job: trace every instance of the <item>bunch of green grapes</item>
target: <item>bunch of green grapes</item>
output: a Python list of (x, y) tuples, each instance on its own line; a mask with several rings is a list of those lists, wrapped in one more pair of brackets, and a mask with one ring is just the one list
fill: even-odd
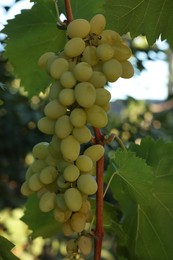
[[(67, 244), (67, 252), (69, 259), (78, 258), (89, 254), (92, 249), (91, 237), (86, 234), (87, 223), (90, 223), (92, 219), (91, 208), (89, 197), (93, 195), (97, 192), (97, 183), (95, 179), (96, 164), (104, 155), (104, 146), (92, 143), (91, 127), (98, 128), (102, 128), (106, 126), (108, 121), (107, 114), (109, 110), (109, 104), (111, 96), (109, 92), (105, 87), (107, 81), (114, 82), (120, 77), (127, 78), (132, 77), (134, 72), (131, 64), (128, 60), (131, 55), (131, 50), (123, 41), (119, 34), (114, 31), (105, 29), (106, 21), (104, 15), (98, 14), (91, 19), (89, 23), (86, 19), (78, 19), (71, 22), (67, 28), (67, 42), (64, 47), (64, 50), (57, 54), (50, 52), (45, 53), (38, 59), (38, 65), (48, 73), (52, 78), (53, 83), (50, 88), (49, 95), (49, 101), (44, 108), (44, 117), (38, 121), (38, 129), (45, 134), (50, 135), (52, 141), (48, 142), (40, 142), (34, 146), (32, 152), (35, 159), (33, 163), (28, 169), (26, 173), (26, 179), (21, 188), (22, 193), (27, 196), (33, 193), (37, 193), (39, 198), (39, 206), (41, 211), (46, 212), (52, 211), (55, 219), (62, 224), (62, 230), (65, 236), (70, 236), (77, 232), (78, 235), (77, 239), (71, 240)], [(82, 153), (81, 150), (81, 145), (89, 142), (90, 146)]]

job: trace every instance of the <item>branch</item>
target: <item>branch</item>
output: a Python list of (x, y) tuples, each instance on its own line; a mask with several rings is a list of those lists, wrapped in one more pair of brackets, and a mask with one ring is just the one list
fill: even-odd
[(66, 13), (67, 19), (67, 24), (69, 24), (73, 19), (72, 10), (70, 0), (64, 0), (65, 2)]

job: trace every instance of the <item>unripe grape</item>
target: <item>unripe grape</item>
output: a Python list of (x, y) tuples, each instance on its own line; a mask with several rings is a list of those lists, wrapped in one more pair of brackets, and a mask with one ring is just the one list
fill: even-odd
[(129, 61), (123, 61), (125, 62), (121, 62), (122, 69), (122, 73), (121, 77), (127, 79), (133, 77), (134, 73), (134, 69), (132, 65)]
[(72, 255), (78, 252), (78, 247), (76, 241), (74, 239), (70, 239), (72, 240), (67, 241), (66, 246), (66, 250), (68, 255)]
[(27, 196), (31, 195), (33, 192), (29, 187), (29, 186), (27, 181), (26, 181), (22, 184), (21, 188), (21, 191), (22, 195)]
[(55, 128), (55, 134), (56, 134), (58, 138), (62, 139), (68, 136), (72, 132), (73, 128), (73, 126), (70, 120), (70, 117), (68, 115), (64, 115), (62, 116), (56, 121)]
[(62, 225), (62, 231), (65, 237), (66, 236), (71, 236), (74, 232), (72, 228), (70, 223), (70, 219), (68, 220), (64, 223)]
[(113, 57), (114, 53), (114, 49), (108, 44), (105, 43), (101, 44), (97, 47), (96, 52), (97, 57), (101, 60), (104, 61), (110, 60)]
[(73, 212), (68, 210), (64, 211), (60, 210), (62, 209), (56, 208), (54, 210), (54, 216), (55, 220), (59, 222), (60, 223), (65, 223), (70, 217), (72, 213)]
[(45, 134), (49, 135), (53, 135), (54, 133), (55, 123), (56, 121), (47, 117), (44, 117), (40, 119), (37, 124), (38, 129)]
[(79, 127), (81, 128), (77, 127), (73, 128), (72, 134), (76, 139), (77, 141), (78, 139), (79, 143), (85, 143), (90, 141), (91, 139), (91, 133), (88, 127), (86, 126), (82, 126), (84, 127)]
[(104, 62), (103, 65), (102, 69), (104, 74), (105, 74), (106, 77), (109, 82), (115, 82), (120, 76), (121, 78), (122, 72), (122, 68), (121, 64), (118, 60), (114, 59), (111, 59), (111, 60)]
[(56, 119), (65, 114), (67, 109), (66, 106), (65, 106), (58, 101), (57, 99), (51, 101), (45, 106), (44, 111), (45, 115), (51, 119)]
[(53, 57), (56, 55), (52, 52), (47, 52), (43, 54), (42, 54), (39, 59), (38, 62), (38, 66), (43, 69), (47, 68), (46, 67), (46, 64), (49, 58)]
[(98, 14), (94, 16), (90, 21), (90, 27), (91, 25), (90, 33), (93, 33), (99, 35), (104, 29), (106, 25), (106, 21), (105, 17), (101, 14)]
[(59, 79), (63, 73), (64, 72), (68, 70), (69, 66), (69, 64), (67, 60), (63, 58), (56, 58), (50, 65), (49, 71), (52, 78), (55, 79)]
[(55, 193), (51, 192), (47, 191), (49, 192), (45, 192), (41, 197), (39, 203), (39, 207), (42, 212), (47, 212), (51, 211), (54, 207)]
[(93, 71), (91, 65), (86, 62), (80, 62), (76, 64), (73, 70), (74, 75), (77, 81), (84, 82), (89, 80), (92, 75)]
[(105, 111), (99, 106), (97, 105), (93, 105), (92, 107), (84, 109), (86, 110), (87, 118), (87, 122), (93, 126), (93, 127), (102, 128), (106, 126), (108, 121), (107, 115)]
[(74, 231), (75, 232), (80, 233), (85, 229), (86, 219), (85, 215), (84, 214), (80, 212), (75, 212), (77, 213), (73, 213), (71, 218), (70, 221), (71, 226)]
[(95, 102), (96, 96), (96, 92), (94, 87), (91, 83), (87, 82), (82, 82), (76, 85), (74, 93), (75, 93), (75, 98), (79, 105), (85, 108), (91, 107)]
[[(104, 72), (98, 71), (93, 71), (93, 73), (90, 79), (89, 80), (90, 83), (96, 88), (101, 88), (105, 86), (106, 84), (107, 79), (106, 78), (104, 74), (102, 73)], [(101, 68), (100, 69), (101, 71)]]
[(73, 109), (70, 115), (70, 119), (72, 124), (73, 124), (74, 127), (82, 127), (86, 124), (86, 120), (87, 118), (85, 110), (81, 108), (76, 108), (74, 109)]
[(70, 188), (68, 189), (64, 192), (64, 196), (65, 202), (69, 210), (76, 212), (77, 211), (81, 208), (82, 204), (82, 198), (81, 194), (77, 188)]
[(43, 184), (49, 184), (53, 182), (57, 177), (57, 171), (55, 167), (51, 166), (48, 166), (43, 169), (42, 170), (39, 176), (40, 180)]
[(68, 24), (67, 31), (67, 35), (71, 38), (77, 37), (82, 38), (84, 38), (89, 34), (90, 30), (90, 24), (87, 20), (83, 19), (78, 19), (74, 20)]
[(105, 30), (101, 33), (99, 41), (99, 44), (105, 43), (109, 44), (113, 46), (114, 45), (118, 42), (122, 42), (122, 39), (120, 35), (116, 32), (112, 30)]
[(92, 242), (91, 237), (87, 236), (80, 236), (77, 241), (77, 244), (81, 253), (85, 256), (90, 254), (92, 250)]
[(94, 46), (87, 46), (84, 51), (82, 57), (82, 61), (87, 63), (91, 65), (92, 66), (96, 65), (99, 59), (98, 58), (96, 54), (96, 47)]
[(76, 82), (76, 78), (75, 78), (73, 73), (71, 71), (68, 71), (64, 72), (61, 76), (60, 81), (63, 87), (66, 88), (73, 88), (75, 86)]
[(119, 61), (125, 61), (131, 57), (132, 53), (131, 49), (126, 45), (120, 42), (117, 42), (113, 47), (114, 51), (114, 55), (113, 57)]
[(92, 162), (91, 158), (85, 155), (79, 155), (79, 156), (76, 161), (76, 163), (75, 161), (77, 167), (78, 167), (81, 172), (87, 172), (91, 171), (93, 166), (93, 162)]
[(89, 147), (84, 151), (84, 155), (85, 155), (89, 156), (92, 160), (94, 162), (98, 161), (104, 154), (104, 148), (103, 146), (99, 144), (94, 144), (96, 145), (93, 145)]
[(55, 198), (55, 203), (59, 209), (63, 211), (67, 211), (68, 209), (68, 208), (65, 201), (64, 194), (62, 193), (58, 193)]
[(98, 88), (97, 90), (96, 88), (96, 99), (95, 104), (101, 106), (102, 106), (109, 102), (111, 98), (111, 96), (110, 92), (106, 89), (102, 88)]
[(38, 175), (37, 173), (33, 175), (29, 178), (28, 183), (29, 189), (32, 191), (36, 191), (40, 190), (43, 186), (43, 185), (40, 180), (39, 177), (39, 173)]
[(52, 83), (51, 87), (50, 85), (49, 94), (49, 99), (52, 100), (57, 99), (59, 96), (59, 94), (62, 88), (62, 86), (59, 80), (55, 81), (57, 82)]
[(64, 47), (64, 52), (67, 56), (71, 58), (76, 57), (80, 55), (81, 55), (85, 48), (85, 43), (81, 38), (77, 37), (73, 38), (66, 43)]
[(80, 145), (78, 141), (71, 135), (68, 136), (61, 141), (61, 151), (63, 155), (63, 157), (67, 160), (71, 161), (75, 161), (77, 158), (79, 154), (80, 150)]
[(41, 160), (45, 159), (48, 154), (48, 149), (49, 143), (47, 142), (41, 142), (37, 144), (33, 147), (32, 152), (34, 157), (38, 159), (43, 159)]
[(80, 176), (79, 177), (77, 181), (77, 186), (79, 190), (83, 193), (88, 195), (92, 195), (96, 193), (97, 189), (97, 183), (95, 179), (89, 174), (85, 174)]
[(59, 100), (61, 104), (65, 106), (69, 106), (73, 104), (75, 102), (75, 98), (74, 91), (73, 89), (62, 89), (60, 93), (59, 94)]
[(68, 166), (64, 169), (63, 176), (65, 180), (69, 182), (73, 182), (77, 180), (80, 174), (79, 168), (75, 165), (71, 165), (69, 166)]
[(40, 172), (46, 165), (45, 161), (40, 159), (38, 159), (34, 161), (31, 166), (31, 170), (35, 173)]

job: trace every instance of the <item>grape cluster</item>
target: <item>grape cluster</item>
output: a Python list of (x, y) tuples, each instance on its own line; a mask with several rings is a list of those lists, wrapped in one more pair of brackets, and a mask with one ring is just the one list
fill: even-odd
[(57, 54), (52, 52), (46, 52), (39, 58), (38, 63), (39, 67), (43, 69), (50, 75), (53, 80), (49, 93), (49, 101), (44, 108), (44, 117), (38, 121), (38, 129), (51, 137), (50, 142), (40, 142), (34, 146), (32, 152), (35, 159), (26, 172), (26, 179), (21, 188), (21, 192), (27, 196), (35, 192), (39, 195), (39, 207), (41, 211), (46, 212), (52, 211), (55, 219), (62, 224), (62, 230), (65, 236), (70, 236), (77, 232), (79, 238), (68, 241), (67, 246), (68, 259), (77, 258), (80, 253), (84, 256), (89, 254), (92, 248), (92, 244), (90, 236), (85, 234), (86, 223), (91, 221), (92, 217), (89, 196), (95, 194), (97, 190), (97, 183), (95, 179), (96, 163), (104, 154), (104, 147), (99, 144), (92, 144), (81, 153), (81, 145), (85, 144), (91, 141), (92, 136), (90, 127), (98, 128), (102, 128), (106, 126), (108, 121), (107, 114), (109, 107), (109, 103), (111, 96), (109, 92), (105, 87), (107, 81), (114, 82), (120, 77), (127, 78), (132, 77), (134, 72), (131, 64), (128, 60), (131, 55), (131, 50), (123, 41), (119, 34), (114, 31), (105, 29), (106, 21), (104, 15), (98, 14), (91, 19), (89, 23), (86, 19), (77, 19), (71, 22), (67, 28), (67, 42), (64, 47), (64, 50)]

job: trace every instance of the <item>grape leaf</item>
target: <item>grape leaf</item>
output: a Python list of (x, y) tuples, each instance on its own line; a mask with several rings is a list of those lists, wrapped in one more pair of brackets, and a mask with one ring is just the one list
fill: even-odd
[(26, 209), (24, 213), (24, 216), (20, 219), (28, 225), (29, 229), (33, 230), (32, 231), (32, 235), (31, 233), (32, 238), (37, 238), (35, 237), (41, 236), (44, 238), (53, 237), (51, 236), (57, 235), (58, 232), (61, 232), (60, 225), (54, 218), (52, 212), (45, 213), (40, 211), (38, 204), (39, 202), (38, 198), (35, 194), (31, 196), (30, 196), (26, 204)]
[(44, 52), (49, 51), (57, 52), (63, 48), (65, 41), (65, 31), (57, 29), (56, 24), (56, 16), (55, 7), (53, 1), (45, 0), (38, 0), (30, 10), (24, 10), (12, 20), (9, 20), (2, 32), (8, 35), (6, 42), (7, 46), (6, 45), (5, 55), (10, 61), (14, 68), (15, 74), (21, 79), (21, 83), (25, 88), (28, 92), (30, 96), (37, 95), (40, 91), (44, 91), (46, 87), (50, 84), (51, 79), (45, 72), (38, 68), (37, 63), (38, 59)]
[(173, 18), (172, 12), (173, 8), (173, 1), (167, 0), (130, 0), (132, 1), (126, 0), (105, 0), (104, 11), (107, 21), (107, 25), (121, 34), (125, 33), (130, 32), (131, 36), (134, 37), (142, 34), (146, 35), (149, 45), (153, 44), (161, 33), (162, 39), (167, 39), (172, 48), (173, 46), (173, 36), (172, 32)]
[(15, 245), (9, 241), (9, 240), (2, 236), (0, 236), (0, 260), (6, 260), (4, 259), (12, 260), (16, 260), (20, 258), (17, 257), (13, 254), (12, 254), (11, 250), (13, 249)]

